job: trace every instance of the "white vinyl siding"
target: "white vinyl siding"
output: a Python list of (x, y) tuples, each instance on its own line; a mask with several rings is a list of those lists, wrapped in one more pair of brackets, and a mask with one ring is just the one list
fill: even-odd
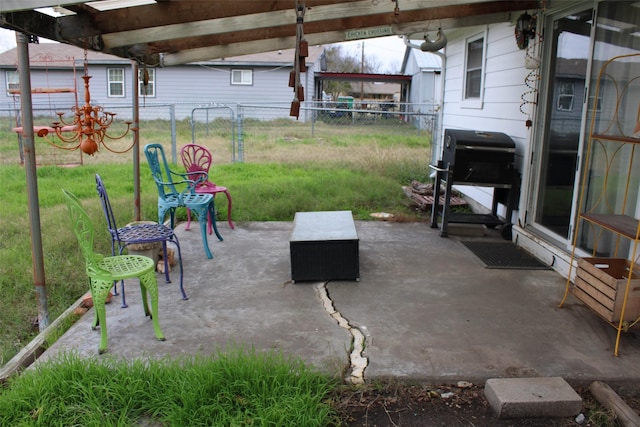
[[(530, 91), (525, 82), (530, 70), (523, 68), (524, 53), (518, 49), (514, 36), (513, 24), (492, 24), (485, 28), (479, 27), (467, 28), (456, 37), (451, 37), (446, 49), (447, 55), (445, 76), (446, 80), (443, 121), (443, 128), (503, 132), (510, 136), (516, 144), (516, 168), (523, 172), (525, 146), (529, 129), (524, 125), (528, 117), (519, 110), (523, 102), (522, 95)], [(485, 39), (483, 73), (481, 96), (482, 101), (464, 98), (466, 66), (466, 51), (467, 43), (479, 36)], [(458, 186), (458, 189), (471, 199), (490, 209), (492, 205), (493, 188), (487, 187)], [(504, 215), (504, 206), (500, 205), (498, 209), (498, 215)], [(528, 112), (532, 105), (526, 104), (522, 108)]]

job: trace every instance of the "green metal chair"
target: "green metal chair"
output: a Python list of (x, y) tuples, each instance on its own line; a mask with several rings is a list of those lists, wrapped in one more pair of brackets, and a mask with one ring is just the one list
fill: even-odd
[[(156, 338), (161, 341), (165, 340), (158, 321), (158, 287), (155, 272), (155, 264), (152, 259), (144, 256), (124, 255), (106, 257), (93, 251), (95, 231), (88, 215), (75, 195), (63, 189), (74, 231), (85, 259), (86, 267), (86, 272), (89, 278), (90, 287), (95, 313), (95, 318), (91, 328), (95, 330), (99, 324), (101, 328), (101, 339), (99, 347), (99, 353), (107, 352), (107, 335), (105, 302), (110, 289), (116, 281), (132, 278), (139, 278), (145, 315), (152, 318)], [(149, 308), (147, 298), (147, 292), (151, 298), (151, 312)]]

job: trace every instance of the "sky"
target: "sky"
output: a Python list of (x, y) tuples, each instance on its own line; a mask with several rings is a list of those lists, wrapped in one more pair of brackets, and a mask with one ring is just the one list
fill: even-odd
[[(340, 44), (349, 55), (360, 58), (362, 54), (362, 45), (364, 42), (364, 55), (380, 65), (379, 73), (399, 73), (405, 49), (404, 41), (399, 36), (389, 36), (380, 38), (359, 40), (341, 43)], [(0, 53), (15, 47), (16, 45), (15, 32), (0, 28)], [(44, 39), (40, 39), (41, 44), (48, 41)]]
[(364, 48), (364, 56), (367, 58), (372, 58), (374, 63), (380, 64), (379, 73), (399, 73), (404, 55), (406, 47), (402, 38), (397, 36), (390, 36), (371, 39), (357, 40), (348, 42), (344, 42), (339, 44), (349, 54), (360, 59)]

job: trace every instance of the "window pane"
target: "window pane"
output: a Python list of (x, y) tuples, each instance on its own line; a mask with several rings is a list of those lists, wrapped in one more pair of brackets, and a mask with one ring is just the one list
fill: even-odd
[(545, 100), (544, 115), (539, 118), (544, 121), (544, 134), (539, 141), (541, 154), (538, 173), (536, 178), (538, 182), (538, 194), (535, 206), (535, 221), (562, 240), (569, 238), (572, 206), (574, 195), (574, 184), (577, 166), (581, 124), (581, 118), (584, 106), (582, 95), (584, 93), (590, 31), (591, 27), (592, 9), (575, 9), (564, 15), (557, 15), (546, 27), (550, 29), (549, 33), (545, 34), (550, 62), (550, 68), (545, 78), (549, 84), (543, 99)]
[(481, 98), (482, 72), (484, 39), (480, 38), (467, 43), (467, 55), (465, 81), (465, 99), (472, 98)]
[(232, 70), (231, 75), (231, 85), (252, 85), (252, 70)]
[(560, 85), (560, 94), (565, 95), (573, 95), (574, 93), (574, 83), (572, 82), (561, 82)]
[(467, 69), (474, 69), (481, 68), (482, 64), (483, 44), (483, 39), (479, 39), (469, 43), (468, 48), (468, 52)]
[[(621, 1), (607, 1), (599, 4), (593, 58), (593, 67), (591, 71), (590, 95), (596, 96), (601, 107), (595, 114), (593, 110), (588, 112), (587, 139), (591, 130), (596, 134), (618, 137), (635, 143), (624, 144), (605, 138), (593, 139), (589, 165), (585, 165), (586, 173), (584, 182), (585, 194), (581, 210), (605, 215), (624, 214), (632, 220), (640, 217), (640, 203), (638, 189), (640, 178), (640, 153), (634, 139), (640, 137), (639, 97), (640, 89), (640, 56), (624, 56), (629, 55), (640, 55), (640, 48), (636, 37), (628, 35), (625, 28), (634, 28), (640, 20), (640, 10), (633, 2)], [(628, 257), (634, 252), (629, 240), (619, 238), (616, 234), (606, 231), (601, 232), (583, 224), (578, 244), (587, 251), (597, 250), (598, 257)], [(615, 23), (617, 27), (613, 29), (611, 23)]]
[(124, 96), (124, 69), (118, 68), (108, 68), (109, 94), (107, 95), (114, 97), (120, 96)]
[[(139, 93), (140, 96), (155, 96), (155, 69), (140, 69), (139, 72), (139, 77), (138, 81)], [(146, 86), (145, 83), (145, 70), (146, 72)]]
[(19, 75), (17, 71), (7, 71), (6, 73), (6, 77), (7, 91), (12, 90), (19, 90)]
[(120, 83), (123, 79), (123, 70), (121, 69), (109, 69), (109, 77), (110, 81), (120, 81)]
[(479, 98), (481, 91), (481, 70), (477, 70), (473, 71), (468, 71), (466, 79), (466, 85), (465, 98)]
[(109, 95), (112, 96), (123, 96), (123, 89), (122, 84), (116, 83), (111, 83), (109, 86), (110, 90), (109, 91)]

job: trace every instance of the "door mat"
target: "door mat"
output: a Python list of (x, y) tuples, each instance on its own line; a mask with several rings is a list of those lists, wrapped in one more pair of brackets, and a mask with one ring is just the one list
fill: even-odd
[(512, 242), (496, 242), (474, 241), (460, 241), (484, 263), (486, 268), (497, 269), (520, 269), (543, 270), (550, 270), (549, 266), (543, 263), (520, 247)]

